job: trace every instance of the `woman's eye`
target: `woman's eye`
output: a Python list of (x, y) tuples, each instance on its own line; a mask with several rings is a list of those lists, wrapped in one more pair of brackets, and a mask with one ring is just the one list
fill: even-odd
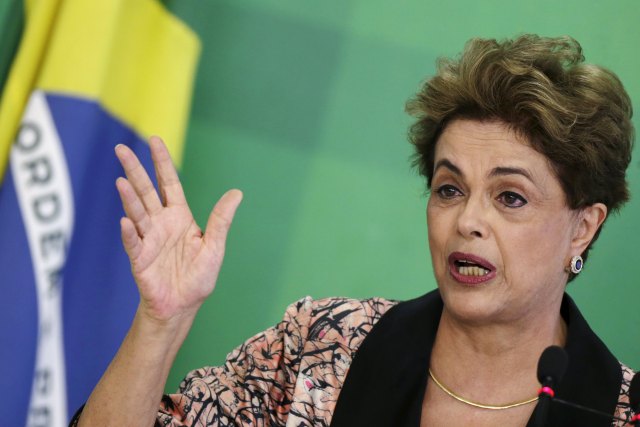
[(508, 191), (505, 191), (498, 196), (498, 200), (502, 203), (507, 207), (512, 208), (516, 208), (524, 206), (528, 203), (526, 199), (520, 195), (516, 193)]
[(450, 199), (462, 194), (460, 190), (459, 190), (455, 187), (451, 185), (446, 184), (441, 186), (437, 188), (436, 192), (441, 198), (446, 199)]

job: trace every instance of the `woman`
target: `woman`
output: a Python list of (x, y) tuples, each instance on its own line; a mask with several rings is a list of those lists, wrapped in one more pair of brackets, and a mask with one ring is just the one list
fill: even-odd
[[(630, 101), (616, 75), (597, 66), (584, 65), (580, 46), (570, 38), (547, 39), (529, 35), (510, 41), (472, 39), (458, 61), (440, 61), (437, 75), (428, 81), (408, 108), (417, 119), (409, 136), (417, 151), (416, 162), (431, 191), (427, 211), (430, 249), (438, 290), (412, 301), (399, 303), (377, 298), (359, 301), (335, 298), (316, 301), (307, 298), (290, 305), (281, 323), (249, 340), (230, 354), (224, 366), (193, 371), (182, 384), (178, 395), (162, 396), (168, 372), (202, 302), (212, 292), (223, 258), (226, 235), (242, 194), (235, 189), (225, 194), (215, 206), (203, 234), (193, 220), (167, 150), (158, 138), (149, 139), (162, 199), (132, 152), (122, 145), (115, 148), (128, 178), (116, 181), (127, 216), (122, 219), (122, 236), (141, 295), (140, 307), (119, 352), (87, 402), (77, 425), (192, 425), (322, 425), (450, 426), (454, 425), (519, 426), (541, 422), (536, 403), (538, 384), (536, 370), (541, 351), (553, 344), (566, 348), (570, 362), (564, 378), (556, 389), (558, 397), (626, 419), (630, 418), (627, 392), (633, 371), (618, 362), (589, 328), (564, 288), (580, 271), (606, 217), (629, 199), (624, 173), (630, 161), (633, 133)], [(565, 426), (623, 425), (602, 417), (554, 404), (544, 425)]]

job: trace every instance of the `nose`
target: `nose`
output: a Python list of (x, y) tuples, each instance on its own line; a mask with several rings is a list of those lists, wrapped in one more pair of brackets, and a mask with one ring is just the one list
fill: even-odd
[(488, 211), (488, 207), (484, 205), (480, 197), (471, 197), (466, 199), (465, 203), (461, 205), (457, 221), (457, 225), (458, 231), (465, 239), (484, 238), (488, 237), (490, 228), (487, 221)]

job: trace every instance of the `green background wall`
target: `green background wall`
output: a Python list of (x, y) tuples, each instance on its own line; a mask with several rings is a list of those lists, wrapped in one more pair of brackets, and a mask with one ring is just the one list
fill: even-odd
[[(216, 290), (204, 306), (176, 362), (166, 389), (173, 390), (187, 370), (222, 362), (226, 353), (245, 339), (278, 321), (288, 304), (304, 296), (381, 296), (400, 299), (412, 298), (434, 288), (426, 236), (425, 213), (426, 200), (421, 179), (411, 170), (408, 160), (411, 150), (405, 135), (410, 120), (403, 111), (404, 104), (425, 77), (432, 74), (437, 56), (458, 54), (467, 39), (476, 36), (503, 38), (528, 31), (550, 36), (570, 34), (582, 43), (588, 62), (604, 65), (618, 73), (639, 110), (640, 30), (640, 6), (636, 0), (604, 2), (584, 1), (406, 1), (344, 0), (333, 1), (241, 0), (217, 1), (179, 0), (164, 2), (200, 34), (203, 45), (182, 174), (187, 195), (199, 224), (204, 224), (212, 204), (225, 189), (238, 186), (246, 194), (231, 233), (227, 257)], [(621, 360), (640, 369), (640, 252), (637, 245), (640, 240), (640, 163), (636, 155), (628, 172), (634, 197), (618, 217), (610, 218), (582, 276), (568, 287), (593, 327)]]
[[(182, 174), (187, 196), (199, 223), (203, 225), (214, 202), (227, 188), (238, 187), (246, 194), (230, 235), (226, 260), (215, 292), (204, 305), (176, 361), (166, 388), (172, 392), (188, 370), (222, 362), (227, 352), (248, 337), (277, 322), (288, 304), (308, 294), (316, 298), (334, 295), (358, 297), (379, 296), (400, 299), (412, 298), (434, 288), (426, 236), (424, 184), (409, 166), (410, 147), (405, 136), (410, 120), (403, 111), (405, 102), (417, 89), (421, 80), (434, 73), (435, 58), (459, 53), (467, 39), (476, 36), (503, 38), (528, 31), (550, 36), (570, 34), (582, 43), (588, 62), (604, 65), (618, 73), (633, 100), (636, 111), (640, 109), (640, 5), (637, 0), (592, 1), (580, 0), (518, 2), (514, 1), (342, 0), (166, 0), (162, 1), (200, 35), (203, 47), (196, 85)], [(621, 360), (640, 370), (640, 224), (640, 162), (637, 148), (629, 173), (633, 198), (620, 215), (609, 219), (583, 274), (568, 287), (592, 326)], [(0, 3), (0, 23), (17, 26), (22, 18), (5, 3)], [(0, 46), (11, 46), (10, 40), (1, 40)]]

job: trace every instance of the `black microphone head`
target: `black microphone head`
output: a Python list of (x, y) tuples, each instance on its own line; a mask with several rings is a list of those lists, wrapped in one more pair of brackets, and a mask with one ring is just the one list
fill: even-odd
[(637, 412), (640, 411), (640, 371), (634, 375), (631, 381), (629, 391), (629, 398), (630, 404), (633, 410)]
[(537, 375), (539, 382), (543, 385), (557, 385), (563, 377), (566, 371), (568, 363), (568, 355), (560, 346), (550, 346), (544, 350), (539, 360), (538, 365)]

